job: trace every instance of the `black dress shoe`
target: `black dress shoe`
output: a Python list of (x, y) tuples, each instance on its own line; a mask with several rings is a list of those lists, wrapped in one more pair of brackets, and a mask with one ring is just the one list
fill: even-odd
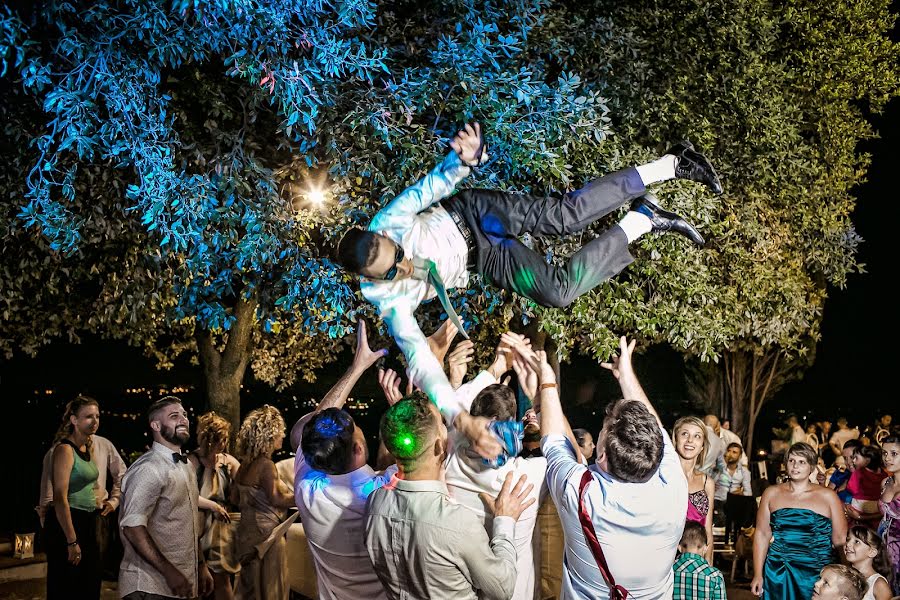
[(655, 198), (648, 194), (635, 199), (630, 209), (645, 215), (650, 219), (653, 232), (675, 232), (685, 236), (697, 245), (701, 247), (705, 244), (705, 240), (695, 227), (675, 213), (662, 209), (654, 202)]
[(702, 154), (696, 151), (690, 141), (683, 140), (668, 150), (666, 154), (676, 155), (676, 167), (675, 172), (677, 178), (687, 179), (706, 184), (715, 194), (721, 194), (723, 190), (717, 174), (709, 160)]

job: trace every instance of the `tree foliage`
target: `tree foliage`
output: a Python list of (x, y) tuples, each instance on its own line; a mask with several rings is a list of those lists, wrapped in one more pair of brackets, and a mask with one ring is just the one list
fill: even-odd
[[(33, 350), (52, 337), (85, 329), (123, 336), (154, 349), (164, 363), (201, 339), (223, 357), (238, 314), (249, 314), (253, 326), (244, 349), (256, 376), (284, 386), (331, 360), (338, 341), (360, 315), (371, 316), (349, 281), (327, 257), (346, 227), (367, 221), (378, 208), (433, 165), (460, 124), (477, 119), (486, 125), (492, 161), (464, 185), (538, 192), (571, 190), (599, 174), (654, 158), (672, 141), (687, 136), (714, 159), (727, 192), (716, 198), (692, 182), (671, 182), (657, 189), (662, 202), (696, 221), (711, 243), (699, 251), (672, 236), (642, 238), (633, 267), (565, 310), (545, 310), (476, 281), (453, 298), (478, 339), (487, 339), (510, 322), (537, 318), (565, 353), (574, 349), (607, 359), (623, 332), (708, 361), (729, 353), (782, 354), (778, 364), (796, 374), (814, 349), (828, 285), (841, 286), (858, 269), (851, 190), (863, 179), (869, 159), (856, 148), (874, 134), (866, 118), (898, 93), (898, 48), (887, 37), (894, 21), (886, 1), (841, 0), (827, 6), (807, 1), (720, 0), (635, 3), (520, 0), (373, 3), (284, 0), (260, 3), (102, 1), (85, 4), (70, 0), (0, 14), (0, 65), (13, 87), (4, 90), (3, 246), (4, 351)], [(565, 240), (531, 240), (557, 262), (614, 221), (615, 215), (585, 233)], [(330, 191), (327, 207), (310, 206), (305, 195), (317, 181)], [(419, 312), (423, 322), (438, 320), (441, 308), (433, 303)]]

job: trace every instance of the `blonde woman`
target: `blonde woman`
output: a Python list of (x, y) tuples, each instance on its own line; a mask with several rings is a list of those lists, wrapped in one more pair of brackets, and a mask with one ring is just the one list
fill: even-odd
[(234, 481), (232, 496), (240, 506), (241, 518), (236, 534), (235, 552), (240, 561), (241, 572), (235, 592), (235, 598), (261, 600), (287, 600), (289, 591), (285, 583), (285, 535), (274, 536), (273, 532), (285, 519), (286, 509), (295, 506), (293, 493), (279, 479), (272, 454), (281, 447), (285, 436), (285, 423), (278, 410), (271, 406), (266, 405), (247, 414), (237, 435), (237, 452), (242, 465)]
[(67, 404), (61, 425), (55, 437), (51, 463), (53, 501), (47, 512), (44, 531), (47, 556), (47, 596), (48, 600), (63, 599), (100, 599), (101, 576), (96, 528), (98, 509), (94, 487), (100, 472), (91, 456), (92, 438), (99, 426), (99, 406), (96, 400), (85, 396), (79, 396)]
[(234, 528), (229, 511), (237, 510), (229, 501), (233, 481), (240, 467), (240, 462), (226, 451), (231, 430), (230, 424), (214, 412), (208, 412), (198, 418), (196, 431), (198, 448), (189, 455), (189, 462), (194, 467), (200, 492), (198, 507), (205, 512), (205, 520), (200, 545), (213, 578), (215, 600), (233, 600), (232, 577), (241, 569), (234, 558)]
[[(713, 540), (711, 503), (715, 492), (715, 480), (699, 470), (699, 466), (702, 465), (708, 448), (707, 429), (703, 422), (695, 416), (680, 418), (674, 425), (672, 439), (688, 484), (688, 505), (686, 519), (698, 522), (705, 527), (708, 540)], [(712, 564), (714, 544), (709, 543), (705, 558)]]

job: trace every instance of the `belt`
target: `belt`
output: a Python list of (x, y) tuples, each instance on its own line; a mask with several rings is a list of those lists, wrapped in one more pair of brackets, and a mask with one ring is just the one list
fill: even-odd
[(476, 252), (477, 246), (475, 242), (475, 238), (470, 228), (461, 214), (454, 208), (448, 204), (442, 203), (442, 205), (456, 225), (465, 240), (468, 249), (467, 264), (467, 269), (471, 270), (475, 268), (476, 264)]

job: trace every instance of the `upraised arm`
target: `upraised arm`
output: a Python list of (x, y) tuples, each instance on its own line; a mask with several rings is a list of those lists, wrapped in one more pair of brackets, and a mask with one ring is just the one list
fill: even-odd
[(620, 339), (620, 354), (612, 359), (610, 363), (601, 363), (602, 367), (611, 371), (619, 383), (624, 399), (641, 401), (654, 416), (662, 427), (658, 414), (641, 386), (633, 369), (632, 360), (632, 354), (637, 341), (632, 339), (630, 343), (623, 335)]
[[(477, 123), (473, 125), (467, 125), (455, 136), (450, 145), (453, 150), (440, 164), (415, 184), (406, 189), (375, 215), (369, 227), (369, 231), (379, 231), (395, 228), (405, 228), (413, 217), (433, 204), (449, 196), (455, 188), (470, 172), (469, 164), (473, 166), (484, 161), (486, 154), (483, 147), (480, 127)], [(476, 155), (481, 148), (481, 156)]]
[(290, 435), (291, 447), (298, 450), (302, 432), (302, 428), (311, 416), (327, 408), (342, 408), (347, 400), (354, 386), (365, 371), (373, 365), (378, 359), (387, 354), (387, 349), (372, 351), (369, 347), (365, 322), (360, 320), (357, 329), (357, 343), (353, 361), (350, 367), (338, 381), (321, 400), (314, 411), (300, 418), (293, 426)]

